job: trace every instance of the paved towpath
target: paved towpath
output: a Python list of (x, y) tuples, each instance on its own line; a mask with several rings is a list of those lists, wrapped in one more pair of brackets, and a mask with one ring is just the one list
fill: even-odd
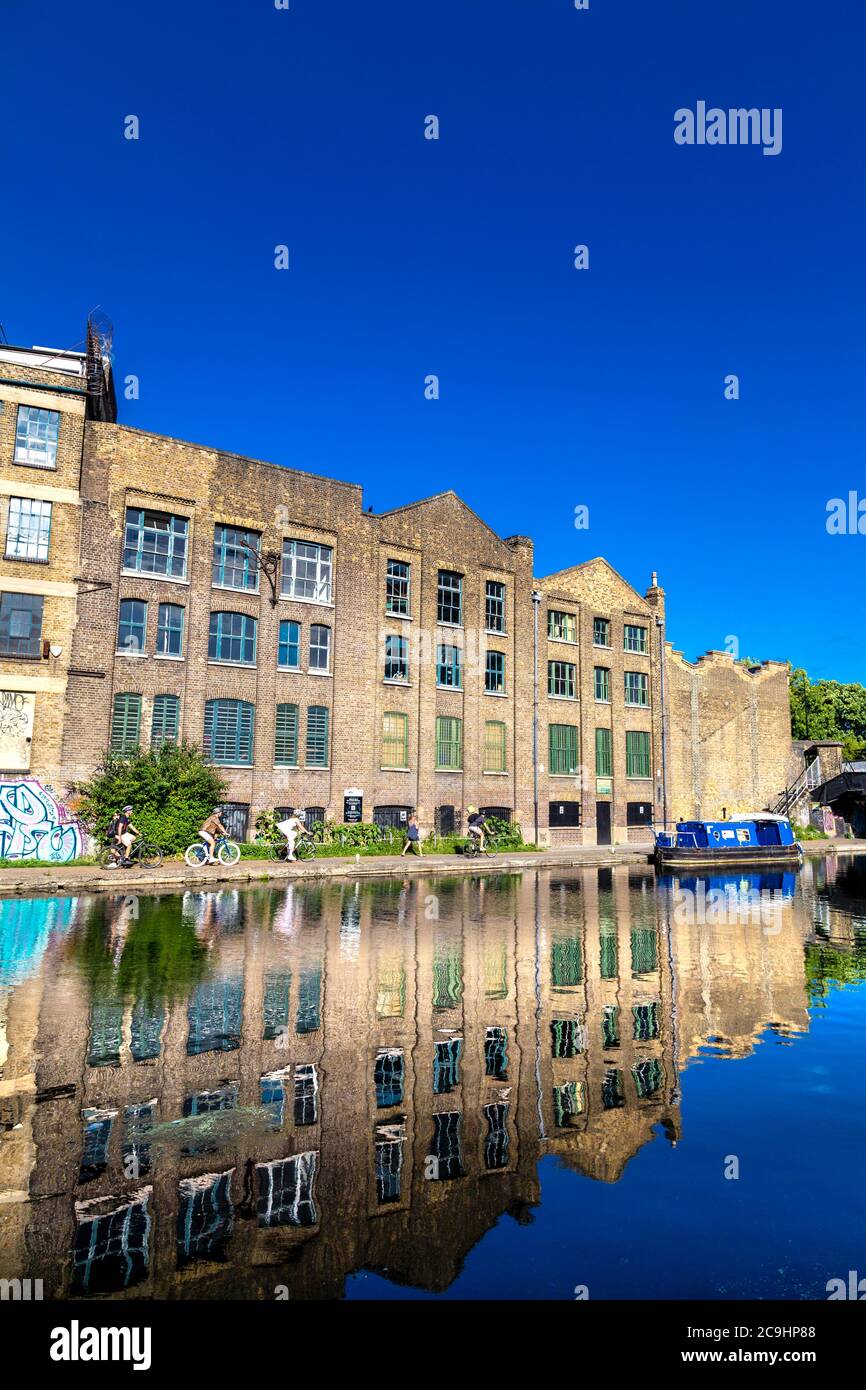
[[(539, 852), (514, 850), (470, 859), (460, 855), (330, 857), (288, 864), (267, 860), (243, 859), (232, 868), (219, 865), (190, 870), (183, 861), (167, 861), (158, 869), (103, 870), (98, 866), (50, 866), (24, 869), (0, 868), (0, 897), (54, 893), (72, 894), (84, 891), (121, 891), (202, 887), (209, 883), (244, 885), (260, 881), (281, 882), (328, 878), (401, 878), (434, 873), (465, 874), (520, 871), (525, 869), (599, 866), (625, 863), (648, 864), (652, 860), (648, 848), (625, 844), (611, 847), (583, 846)], [(829, 853), (866, 853), (866, 841), (804, 841), (803, 849), (808, 856)]]

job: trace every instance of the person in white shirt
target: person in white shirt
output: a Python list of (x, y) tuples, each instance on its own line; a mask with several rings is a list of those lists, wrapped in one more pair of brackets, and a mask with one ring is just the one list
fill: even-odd
[(286, 838), (288, 850), (287, 862), (295, 862), (295, 849), (299, 835), (305, 832), (305, 814), (303, 810), (296, 808), (289, 817), (277, 823), (277, 827)]

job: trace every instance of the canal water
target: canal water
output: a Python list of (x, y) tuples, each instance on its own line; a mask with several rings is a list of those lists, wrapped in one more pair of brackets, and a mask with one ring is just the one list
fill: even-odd
[(630, 867), (189, 892), (0, 900), (0, 1277), (43, 1279), (44, 1297), (445, 1299), (826, 1298), (828, 1281), (865, 1268), (863, 1155), (866, 1142), (866, 861), (842, 855), (807, 861), (799, 873), (673, 881)]

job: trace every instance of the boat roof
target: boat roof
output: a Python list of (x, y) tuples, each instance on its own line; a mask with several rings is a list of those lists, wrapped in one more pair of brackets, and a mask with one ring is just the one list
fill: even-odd
[(687, 821), (682, 819), (679, 823), (711, 824), (735, 824), (745, 821), (771, 821), (787, 823), (790, 818), (764, 811), (760, 812), (743, 812), (724, 820), (720, 818), (693, 818)]

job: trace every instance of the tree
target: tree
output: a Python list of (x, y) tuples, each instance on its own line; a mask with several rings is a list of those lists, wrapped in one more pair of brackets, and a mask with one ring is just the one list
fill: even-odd
[(866, 751), (866, 687), (858, 683), (841, 684), (835, 681), (823, 680), (812, 682), (803, 668), (791, 670), (789, 684), (792, 737), (796, 739), (837, 740), (843, 742), (843, 754), (846, 760), (853, 761), (863, 756)]
[(205, 761), (200, 750), (192, 745), (165, 743), (157, 749), (135, 752), (128, 756), (108, 755), (89, 781), (74, 788), (79, 797), (77, 812), (99, 840), (106, 842), (111, 817), (127, 803), (133, 806), (133, 823), (146, 839), (156, 844), (166, 853), (181, 853), (196, 837), (204, 820), (223, 799), (225, 788), (219, 773)]

